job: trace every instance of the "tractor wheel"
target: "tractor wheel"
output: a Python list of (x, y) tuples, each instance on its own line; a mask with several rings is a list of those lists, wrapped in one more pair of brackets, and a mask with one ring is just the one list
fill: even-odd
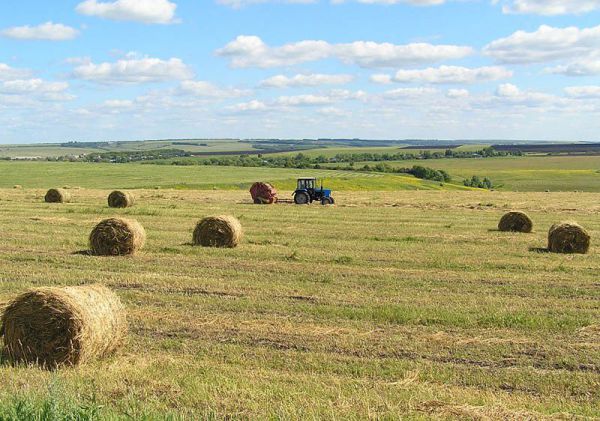
[(300, 205), (307, 204), (310, 202), (310, 198), (309, 198), (308, 194), (307, 194), (303, 192), (299, 192), (301, 193), (297, 193), (294, 197), (294, 201), (295, 203)]
[(321, 199), (321, 204), (324, 205), (331, 205), (333, 204), (333, 200), (330, 198), (325, 197)]

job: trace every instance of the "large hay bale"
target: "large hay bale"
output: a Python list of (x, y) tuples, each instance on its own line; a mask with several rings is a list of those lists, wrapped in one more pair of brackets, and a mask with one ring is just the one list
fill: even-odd
[(267, 183), (261, 182), (256, 182), (250, 187), (250, 191), (254, 204), (271, 204), (277, 202), (277, 192), (275, 188), (271, 185)]
[(71, 201), (71, 197), (70, 193), (63, 189), (49, 189), (45, 196), (45, 203), (67, 203)]
[(116, 208), (125, 208), (130, 207), (134, 205), (135, 199), (133, 195), (128, 192), (118, 191), (114, 191), (109, 194), (108, 199), (108, 203), (109, 207)]
[(127, 334), (127, 324), (125, 311), (118, 297), (109, 289), (100, 285), (59, 288), (50, 287), (33, 289), (19, 296), (7, 305), (1, 320), (1, 330), (3, 334), (6, 354), (14, 362), (30, 364), (38, 364), (49, 369), (64, 365), (73, 366), (111, 354), (123, 344)]
[(528, 215), (523, 212), (517, 211), (512, 211), (507, 213), (503, 216), (499, 222), (498, 227), (499, 231), (511, 232), (515, 232), (530, 233), (533, 228), (533, 223), (531, 219)]
[(548, 250), (557, 253), (577, 253), (584, 254), (588, 252), (590, 245), (591, 236), (585, 229), (576, 222), (569, 221), (565, 221), (552, 225), (548, 234)]
[(125, 255), (130, 255), (142, 248), (145, 242), (146, 236), (144, 228), (135, 220), (131, 220), (120, 218), (111, 218), (101, 221), (92, 231), (89, 238), (89, 242), (91, 250), (94, 255), (112, 256)]
[(201, 220), (197, 225), (193, 234), (193, 244), (208, 247), (227, 247), (232, 248), (237, 246), (243, 237), (243, 231), (239, 220), (232, 216), (217, 216), (207, 217)]

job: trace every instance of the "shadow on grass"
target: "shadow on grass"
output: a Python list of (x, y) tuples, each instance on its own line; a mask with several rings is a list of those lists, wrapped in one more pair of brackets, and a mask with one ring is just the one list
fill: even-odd
[(90, 250), (80, 250), (72, 253), (72, 255), (78, 255), (89, 256), (93, 256), (93, 252)]
[(529, 250), (530, 252), (541, 253), (550, 253), (550, 250), (546, 249), (548, 248), (534, 247), (530, 247)]
[(528, 232), (514, 231), (503, 231), (496, 228), (491, 228), (486, 231), (491, 232), (502, 232), (510, 234), (531, 234), (535, 231)]

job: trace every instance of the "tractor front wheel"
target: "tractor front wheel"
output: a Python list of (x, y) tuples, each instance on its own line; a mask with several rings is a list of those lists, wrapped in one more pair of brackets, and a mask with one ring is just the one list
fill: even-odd
[(297, 193), (294, 197), (294, 202), (299, 205), (308, 204), (310, 200), (309, 195), (303, 192), (299, 192), (301, 193)]
[(330, 205), (334, 204), (334, 202), (332, 198), (328, 197), (325, 197), (321, 199), (321, 204), (324, 205)]

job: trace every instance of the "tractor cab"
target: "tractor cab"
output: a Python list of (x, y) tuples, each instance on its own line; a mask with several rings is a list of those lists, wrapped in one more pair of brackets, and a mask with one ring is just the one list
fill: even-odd
[(334, 204), (334, 200), (331, 196), (331, 190), (323, 188), (323, 179), (320, 183), (320, 188), (317, 184), (317, 178), (299, 178), (297, 181), (297, 188), (294, 193), (294, 202), (297, 204), (309, 204), (315, 201), (320, 201), (322, 205)]
[(316, 178), (301, 178), (297, 180), (297, 187), (296, 191), (301, 190), (315, 190), (315, 185), (316, 187), (317, 182)]

